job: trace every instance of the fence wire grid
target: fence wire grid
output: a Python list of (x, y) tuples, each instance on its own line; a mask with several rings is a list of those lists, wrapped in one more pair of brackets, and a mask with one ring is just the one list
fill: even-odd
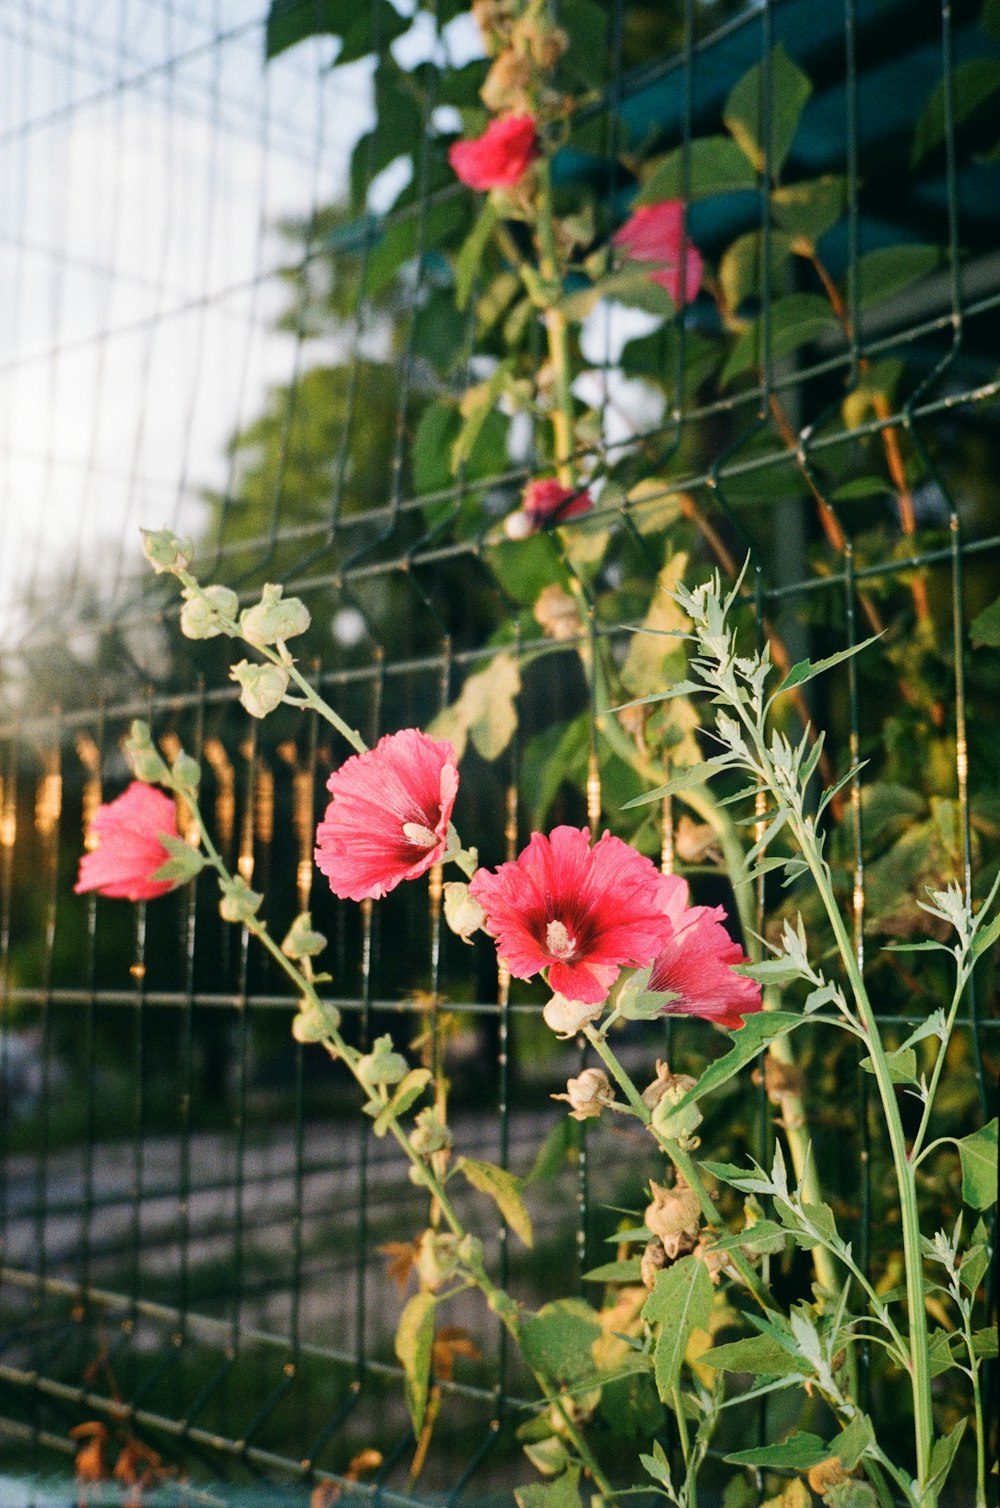
[[(58, 1470), (94, 1421), (158, 1454), (158, 1490), (174, 1501), (299, 1500), (321, 1481), (345, 1485), (360, 1451), (377, 1445), (381, 1464), (349, 1490), (397, 1503), (499, 1499), (527, 1471), (512, 1440), (531, 1386), (488, 1315), (455, 1310), (470, 1347), (439, 1385), (445, 1405), (419, 1480), (391, 1335), (401, 1304), (380, 1249), (421, 1229), (423, 1201), (392, 1149), (359, 1124), (349, 1087), (288, 1033), (295, 1000), (199, 885), (139, 908), (70, 893), (88, 816), (128, 779), (120, 741), (138, 715), (168, 752), (181, 743), (205, 765), (205, 803), (221, 853), (267, 897), (275, 933), (306, 905), (331, 941), (332, 989), (358, 1043), (386, 1029), (449, 1072), (459, 1147), (527, 1175), (559, 1117), (549, 1098), (582, 1058), (545, 1040), (537, 990), (501, 979), (487, 946), (466, 949), (442, 927), (440, 878), (360, 909), (320, 893), (311, 859), (326, 774), (346, 754), (311, 717), (257, 723), (241, 711), (223, 649), (181, 639), (176, 599), (142, 567), (137, 528), (168, 525), (197, 539), (199, 571), (251, 600), (276, 581), (310, 605), (309, 675), (368, 739), (439, 715), (503, 648), (518, 673), (517, 718), (471, 735), (459, 811), (491, 864), (514, 852), (540, 820), (617, 826), (630, 794), (582, 648), (600, 643), (620, 667), (670, 546), (699, 570), (734, 571), (749, 553), (744, 617), (798, 659), (885, 636), (807, 702), (845, 786), (836, 851), (860, 956), (871, 965), (874, 934), (913, 935), (885, 862), (889, 841), (913, 833), (912, 886), (948, 870), (978, 895), (1000, 852), (996, 652), (969, 635), (1000, 589), (1000, 270), (995, 102), (1000, 59), (996, 6), (932, 0), (566, 0), (553, 6), (592, 72), (555, 168), (559, 192), (591, 194), (602, 234), (621, 222), (646, 157), (690, 200), (691, 228), (711, 264), (738, 235), (758, 237), (745, 288), (751, 357), (732, 381), (711, 364), (719, 311), (703, 296), (678, 316), (599, 302), (580, 330), (595, 510), (522, 547), (501, 528), (536, 460), (535, 436), (498, 408), (453, 474), (448, 463), (461, 396), (491, 376), (481, 337), (512, 314), (482, 279), (462, 312), (453, 307), (454, 260), (473, 210), (444, 157), (487, 67), (474, 21), (452, 4), (207, 1), (8, 0), (1, 8), (0, 255), (4, 271), (0, 616), (0, 1457), (14, 1474)], [(594, 1267), (648, 1167), (634, 1147), (580, 1130), (556, 1180), (528, 1185), (538, 1238), (531, 1254), (497, 1230), (489, 1258), (517, 1293), (545, 1299), (558, 1276)], [(779, 173), (783, 187), (830, 177), (840, 208), (822, 232), (822, 256), (778, 271), (768, 155), (753, 181), (706, 187), (699, 175), (732, 88), (759, 64), (763, 119), (784, 118), (790, 59), (812, 85)], [(816, 1100), (817, 1156), (837, 1164), (862, 1263), (880, 1239), (879, 1148), (868, 1145), (867, 1076), (846, 1064)], [(724, 872), (678, 799), (646, 818), (639, 846), (689, 875), (696, 898), (734, 904)], [(956, 1053), (970, 1127), (995, 1111), (996, 975), (980, 970)], [(579, 577), (594, 611), (556, 645), (532, 610), (542, 585)], [(702, 1061), (712, 1045), (698, 1023), (677, 1022), (632, 1050)], [(743, 1144), (763, 1156), (776, 1134), (764, 1084), (747, 1084)], [(919, 981), (898, 970), (885, 994), (888, 1019), (917, 1023), (929, 1009)], [(758, 929), (782, 899), (761, 882), (752, 901)], [(584, 547), (597, 528), (611, 541), (596, 573)], [(815, 314), (833, 287), (840, 318)], [(876, 368), (890, 400), (871, 400)]]

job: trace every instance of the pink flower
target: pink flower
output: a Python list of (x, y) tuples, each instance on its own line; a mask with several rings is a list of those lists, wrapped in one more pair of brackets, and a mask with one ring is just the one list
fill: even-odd
[(487, 190), (496, 187), (510, 187), (516, 184), (539, 153), (535, 123), (532, 115), (516, 115), (493, 120), (481, 137), (452, 143), (448, 155), (450, 164), (460, 180), (472, 189)]
[(613, 244), (621, 249), (631, 261), (662, 263), (661, 270), (649, 273), (650, 280), (665, 288), (679, 309), (696, 297), (701, 285), (703, 261), (697, 248), (684, 232), (685, 206), (683, 200), (670, 200), (638, 208), (613, 237)]
[(160, 840), (164, 837), (179, 838), (175, 805), (171, 797), (147, 784), (134, 781), (118, 799), (99, 807), (90, 824), (88, 838), (97, 840), (97, 846), (81, 858), (75, 893), (96, 891), (104, 896), (139, 901), (155, 898), (175, 888), (177, 881), (156, 881), (151, 876), (173, 856)]
[(665, 911), (664, 879), (652, 863), (619, 839), (606, 832), (591, 849), (588, 831), (561, 825), (547, 837), (537, 832), (516, 861), (502, 865), (494, 875), (479, 869), (468, 889), (486, 912), (486, 929), (496, 938), (498, 953), (513, 975), (524, 980), (546, 969), (549, 988), (572, 1001), (596, 1003), (604, 1000), (623, 966), (649, 964), (672, 929)]
[(522, 508), (537, 529), (550, 521), (560, 522), (588, 511), (594, 505), (587, 489), (565, 487), (552, 478), (529, 482), (523, 494)]
[(731, 966), (748, 962), (739, 944), (735, 943), (721, 923), (726, 914), (723, 907), (689, 906), (687, 884), (677, 876), (670, 876), (671, 888), (666, 909), (670, 924), (670, 933), (654, 960), (646, 991), (652, 994), (670, 992), (676, 997), (665, 1002), (660, 1013), (700, 1016), (730, 1030), (743, 1026), (743, 1016), (762, 1010), (761, 988), (758, 982), (734, 973)]
[(382, 898), (403, 881), (423, 874), (445, 854), (449, 824), (459, 783), (455, 751), (450, 743), (436, 741), (414, 728), (383, 737), (373, 750), (351, 757), (328, 778), (327, 787), (333, 798), (317, 828), (315, 859), (337, 897), (358, 900)]

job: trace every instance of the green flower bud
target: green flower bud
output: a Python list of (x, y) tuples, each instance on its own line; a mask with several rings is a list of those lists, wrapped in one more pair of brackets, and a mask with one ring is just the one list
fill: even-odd
[(262, 903), (263, 895), (253, 891), (242, 877), (238, 876), (225, 884), (220, 905), (220, 914), (225, 921), (246, 924), (254, 918)]
[(148, 784), (163, 783), (170, 784), (170, 770), (153, 743), (148, 725), (139, 719), (132, 722), (129, 736), (122, 746), (138, 780)]
[(231, 668), (229, 676), (241, 686), (240, 702), (251, 715), (262, 719), (279, 706), (288, 688), (289, 678), (288, 672), (280, 666), (269, 664), (258, 665), (244, 660)]
[(439, 1120), (436, 1111), (432, 1105), (421, 1110), (415, 1118), (415, 1125), (411, 1137), (411, 1142), (415, 1150), (422, 1155), (430, 1155), (436, 1152), (450, 1148), (453, 1142), (452, 1134), (447, 1126)]
[(310, 615), (304, 603), (298, 598), (283, 599), (281, 585), (268, 584), (264, 586), (260, 603), (243, 611), (239, 621), (241, 634), (248, 643), (260, 647), (274, 644), (305, 632), (310, 624)]
[(192, 794), (196, 793), (199, 787), (201, 776), (201, 769), (197, 760), (182, 751), (175, 759), (171, 767), (171, 774), (174, 785), (184, 791)]
[(192, 541), (180, 538), (169, 529), (165, 528), (157, 531), (141, 530), (143, 554), (156, 573), (174, 573), (188, 568), (194, 556), (194, 547)]
[(222, 618), (235, 619), (238, 609), (238, 598), (235, 592), (221, 585), (212, 585), (196, 591), (187, 588), (184, 593), (185, 600), (180, 615), (180, 627), (185, 636), (194, 640), (214, 638), (226, 631)]
[(482, 906), (469, 893), (469, 887), (465, 883), (452, 881), (444, 884), (444, 909), (446, 922), (450, 929), (465, 942), (470, 945), (472, 936), (481, 929), (486, 919), (486, 914)]
[(384, 1085), (392, 1085), (403, 1079), (408, 1071), (408, 1065), (405, 1058), (393, 1050), (392, 1037), (386, 1034), (375, 1041), (372, 1051), (359, 1059), (357, 1066), (357, 1073), (364, 1086), (369, 1089)]
[(459, 1243), (457, 1250), (459, 1260), (464, 1266), (481, 1267), (484, 1256), (484, 1245), (481, 1239), (471, 1234), (466, 1234)]
[(329, 1002), (312, 1002), (303, 1000), (297, 1013), (292, 1022), (292, 1036), (299, 1042), (304, 1044), (322, 1041), (339, 1028), (341, 1018), (339, 1010)]
[(296, 918), (281, 945), (281, 951), (289, 958), (298, 959), (315, 956), (322, 952), (327, 942), (326, 937), (312, 929), (310, 912), (303, 912)]

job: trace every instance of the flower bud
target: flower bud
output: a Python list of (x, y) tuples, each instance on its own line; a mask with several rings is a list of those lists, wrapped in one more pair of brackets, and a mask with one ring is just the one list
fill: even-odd
[(469, 893), (469, 887), (465, 883), (452, 881), (444, 884), (444, 909), (446, 922), (451, 930), (465, 942), (471, 945), (471, 937), (484, 926), (486, 914), (483, 908)]
[(173, 784), (186, 793), (195, 794), (199, 787), (201, 776), (201, 767), (196, 759), (181, 751), (174, 760), (171, 766), (171, 775)]
[(604, 1006), (603, 1001), (595, 1004), (570, 1000), (559, 994), (555, 994), (543, 1008), (543, 1019), (549, 1028), (564, 1040), (574, 1037), (585, 1024), (599, 1019), (603, 1012)]
[(459, 1263), (456, 1237), (450, 1233), (438, 1233), (426, 1229), (420, 1239), (416, 1265), (422, 1287), (434, 1292), (456, 1274)]
[(220, 904), (220, 914), (223, 920), (233, 923), (246, 924), (253, 920), (263, 901), (263, 897), (260, 893), (254, 892), (240, 875), (225, 883)]
[(527, 538), (537, 532), (537, 524), (524, 509), (518, 509), (506, 516), (503, 522), (504, 532), (511, 541), (519, 541)]
[(339, 1010), (330, 1002), (315, 1002), (303, 1000), (297, 1013), (292, 1022), (292, 1036), (299, 1042), (304, 1044), (322, 1041), (339, 1028), (341, 1018)]
[(247, 642), (257, 647), (268, 646), (305, 632), (311, 622), (309, 611), (301, 600), (294, 597), (283, 599), (281, 585), (268, 584), (264, 586), (260, 603), (243, 611), (240, 616), (239, 623), (241, 634)]
[(212, 585), (199, 589), (185, 589), (184, 595), (185, 599), (180, 616), (180, 627), (185, 636), (194, 640), (214, 638), (226, 631), (222, 618), (235, 619), (238, 609), (238, 598), (235, 592), (221, 585)]
[(175, 573), (188, 568), (194, 556), (194, 546), (190, 540), (180, 538), (169, 529), (165, 528), (157, 531), (141, 530), (143, 554), (156, 573)]
[(478, 1267), (482, 1265), (484, 1254), (484, 1245), (481, 1239), (471, 1234), (465, 1234), (458, 1243), (457, 1254), (460, 1262), (466, 1266)]
[(411, 1134), (411, 1142), (415, 1150), (422, 1155), (430, 1155), (439, 1151), (449, 1149), (454, 1142), (450, 1129), (439, 1119), (434, 1106), (427, 1106), (416, 1115), (414, 1129)]
[(552, 1099), (563, 1100), (571, 1105), (570, 1117), (580, 1120), (599, 1116), (604, 1107), (614, 1103), (614, 1092), (604, 1069), (586, 1068), (578, 1077), (568, 1079), (566, 1095), (553, 1095)]
[(310, 912), (302, 912), (296, 918), (281, 944), (281, 951), (287, 957), (294, 959), (316, 956), (324, 950), (327, 941), (326, 936), (312, 929)]
[(356, 1066), (358, 1076), (365, 1087), (371, 1089), (378, 1086), (395, 1084), (404, 1078), (408, 1070), (408, 1065), (404, 1057), (393, 1050), (392, 1038), (387, 1034), (375, 1040), (372, 1051), (360, 1058)]
[(253, 717), (263, 718), (281, 704), (289, 683), (289, 673), (280, 666), (269, 664), (256, 664), (243, 660), (231, 668), (229, 676), (241, 686), (240, 702)]
[(700, 1218), (700, 1207), (697, 1195), (684, 1180), (679, 1179), (673, 1188), (662, 1187), (651, 1181), (652, 1202), (645, 1211), (644, 1223), (653, 1235), (659, 1237), (669, 1259), (674, 1260), (682, 1248), (690, 1249), (697, 1238)]
[(167, 765), (153, 744), (149, 726), (139, 719), (132, 722), (130, 733), (124, 744), (124, 751), (138, 780), (146, 784), (170, 783), (170, 772)]

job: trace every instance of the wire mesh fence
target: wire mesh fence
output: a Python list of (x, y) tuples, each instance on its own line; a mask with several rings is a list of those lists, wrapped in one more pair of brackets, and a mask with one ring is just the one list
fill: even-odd
[[(925, 1019), (935, 984), (878, 951), (879, 941), (924, 936), (908, 892), (952, 874), (977, 895), (996, 870), (999, 838), (996, 627), (969, 636), (998, 593), (997, 412), (1000, 311), (995, 123), (1000, 47), (996, 5), (803, 0), (561, 0), (569, 46), (558, 83), (580, 101), (554, 166), (556, 196), (591, 204), (580, 258), (605, 244), (634, 195), (680, 200), (711, 276), (681, 311), (628, 285), (601, 299), (576, 278), (578, 452), (595, 507), (523, 541), (502, 529), (547, 444), (517, 401), (517, 381), (555, 381), (515, 277), (517, 219), (508, 262), (470, 261), (477, 211), (445, 160), (488, 70), (480, 31), (462, 6), (298, 1), (7, 6), (0, 236), (11, 314), (3, 341), (0, 797), (0, 1441), (13, 1470), (39, 1469), (106, 1431), (178, 1501), (346, 1483), (367, 1448), (380, 1462), (354, 1489), (397, 1501), (501, 1496), (524, 1472), (513, 1438), (531, 1385), (492, 1318), (468, 1302), (436, 1367), (442, 1411), (420, 1474), (391, 1339), (402, 1303), (390, 1267), (426, 1216), (401, 1159), (363, 1123), (337, 1068), (290, 1039), (294, 1001), (279, 974), (197, 884), (137, 909), (70, 890), (89, 816), (129, 778), (120, 744), (133, 717), (201, 760), (213, 839), (231, 867), (267, 895), (274, 935), (306, 906), (331, 940), (332, 991), (358, 1044), (388, 1026), (429, 1066), (446, 1065), (459, 1145), (526, 1176), (538, 1237), (530, 1254), (498, 1229), (487, 1258), (516, 1292), (535, 1302), (597, 1265), (652, 1164), (625, 1135), (564, 1134), (550, 1095), (582, 1059), (541, 1028), (539, 990), (498, 976), (490, 949), (465, 947), (442, 926), (441, 874), (373, 905), (335, 902), (311, 864), (326, 775), (346, 754), (309, 713), (254, 720), (240, 708), (225, 646), (184, 642), (175, 597), (141, 566), (137, 527), (165, 524), (194, 536), (202, 578), (226, 582), (249, 604), (272, 581), (303, 597), (314, 619), (300, 663), (365, 739), (434, 720), (466, 748), (458, 812), (490, 864), (512, 855), (531, 829), (558, 820), (614, 828), (765, 934), (785, 902), (765, 879), (737, 897), (705, 814), (681, 797), (625, 815), (625, 802), (704, 749), (685, 702), (658, 725), (610, 710), (677, 672), (667, 652), (644, 656), (634, 626), (657, 626), (657, 587), (713, 567), (733, 576), (748, 553), (744, 619), (784, 668), (880, 634), (879, 642), (795, 708), (824, 730), (831, 775), (849, 777), (830, 814), (830, 842), (860, 961), (877, 973), (883, 1016), (903, 1028)], [(815, 1049), (803, 1092), (817, 1159), (864, 1264), (881, 1271), (891, 1242), (868, 1112), (869, 1081), (853, 1057)], [(990, 1113), (997, 1064), (995, 975), (986, 963), (968, 992), (955, 1049), (954, 1126), (971, 1130)], [(727, 1145), (766, 1155), (784, 1102), (762, 1073), (714, 1127)], [(636, 1057), (700, 1063), (713, 1050), (703, 1022), (638, 1031)], [(781, 1408), (762, 1399), (753, 1429), (765, 1439)], [(758, 127), (747, 151), (732, 119)]]

